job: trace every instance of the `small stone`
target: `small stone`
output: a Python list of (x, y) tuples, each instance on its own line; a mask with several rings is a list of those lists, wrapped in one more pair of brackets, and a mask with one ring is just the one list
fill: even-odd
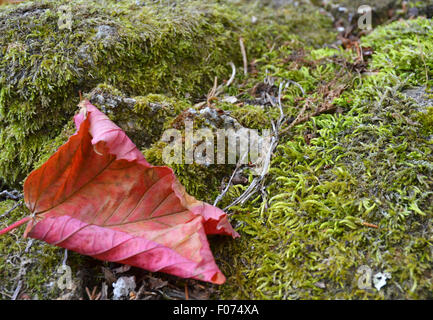
[(113, 300), (119, 300), (123, 297), (128, 297), (131, 291), (135, 290), (136, 285), (134, 276), (130, 276), (132, 277), (121, 277), (116, 281), (118, 282), (113, 283), (113, 289), (114, 287), (113, 294)]
[(135, 106), (136, 102), (136, 100), (132, 98), (124, 98), (123, 101), (128, 107), (129, 108), (133, 108)]
[(314, 285), (319, 288), (324, 289), (326, 288), (326, 284), (323, 282), (316, 282)]
[(237, 102), (239, 100), (234, 96), (228, 96), (226, 97), (221, 101), (233, 104)]
[(380, 291), (383, 286), (385, 286), (388, 279), (391, 279), (391, 275), (387, 272), (383, 273), (379, 272), (374, 275), (373, 280), (374, 287), (379, 291)]

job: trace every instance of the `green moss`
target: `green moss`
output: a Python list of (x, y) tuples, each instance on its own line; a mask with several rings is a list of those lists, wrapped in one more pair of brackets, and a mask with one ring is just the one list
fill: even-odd
[[(224, 179), (230, 175), (233, 169), (234, 165), (216, 164), (210, 164), (208, 165), (195, 163), (191, 164), (185, 164), (185, 158), (182, 158), (182, 163), (176, 163), (168, 164), (163, 161), (162, 151), (169, 145), (165, 142), (161, 141), (156, 141), (151, 147), (143, 149), (142, 151), (147, 161), (153, 165), (168, 166), (172, 168), (176, 176), (185, 188), (187, 192), (198, 199), (212, 203), (221, 191), (222, 183)], [(209, 127), (209, 125), (205, 125), (205, 120), (198, 117), (194, 119), (194, 129), (205, 127)], [(179, 126), (177, 129), (179, 129), (184, 138), (184, 127)], [(214, 154), (214, 159), (216, 158), (216, 154)], [(185, 144), (183, 144), (183, 148), (185, 148)]]
[(377, 51), (374, 55), (371, 67), (381, 69), (390, 74), (398, 76), (404, 79), (408, 79), (410, 84), (420, 83), (431, 86), (431, 80), (433, 64), (432, 26), (432, 20), (423, 18), (419, 18), (414, 20), (405, 20), (399, 21), (387, 26), (378, 27), (373, 33), (362, 39), (363, 46), (371, 46)]
[[(267, 202), (258, 196), (244, 205), (230, 208), (232, 219), (241, 235), (241, 239), (228, 243), (221, 239), (215, 239), (213, 246), (217, 261), (229, 279), (221, 288), (219, 294), (226, 298), (273, 299), (407, 299), (432, 298), (433, 207), (432, 191), (433, 147), (430, 136), (430, 109), (421, 116), (417, 105), (401, 93), (408, 77), (402, 60), (420, 61), (419, 53), (405, 39), (412, 36), (401, 26), (406, 22), (397, 22), (372, 33), (366, 41), (369, 45), (374, 38), (376, 54), (373, 58), (373, 65), (378, 72), (374, 76), (356, 77), (351, 83), (352, 87), (333, 102), (346, 111), (342, 114), (324, 114), (294, 128), (290, 136), (282, 140), (274, 157), (267, 181)], [(358, 288), (360, 274), (356, 272), (362, 266), (368, 266), (374, 274), (378, 272), (389, 272), (392, 278), (382, 290)], [(304, 88), (315, 87), (320, 74), (326, 79), (339, 69), (331, 65), (321, 67), (331, 71), (318, 73), (317, 66), (309, 66), (300, 79)], [(280, 62), (275, 55), (272, 75), (294, 72), (287, 66), (291, 61)], [(423, 68), (420, 64), (414, 70), (418, 75), (411, 80), (414, 85), (424, 85)], [(228, 203), (241, 194), (246, 187), (237, 185), (229, 189)], [(390, 61), (397, 64), (384, 63), (385, 56), (392, 49)], [(409, 22), (414, 25), (429, 23), (421, 19)], [(389, 39), (404, 39), (396, 46)], [(306, 133), (314, 137), (307, 140)], [(286, 101), (294, 101), (289, 96)]]
[[(268, 299), (309, 298), (431, 298), (432, 246), (432, 186), (431, 173), (433, 161), (431, 143), (415, 128), (404, 120), (410, 103), (394, 96), (385, 101), (387, 108), (379, 108), (371, 104), (356, 111), (365, 111), (359, 116), (321, 116), (314, 119), (318, 136), (308, 146), (302, 138), (282, 144), (273, 162), (273, 168), (268, 179), (269, 209), (265, 211), (259, 198), (247, 206), (232, 208), (233, 217), (237, 222), (242, 235), (233, 252), (221, 254), (226, 263), (220, 262), (230, 278), (222, 291), (227, 298), (263, 298)], [(390, 272), (393, 278), (384, 291), (360, 290), (357, 285), (356, 269), (366, 264), (375, 272)], [(363, 222), (379, 225), (378, 229), (366, 227)], [(306, 125), (297, 128), (298, 133), (309, 129)], [(234, 188), (231, 195), (235, 197), (240, 192)], [(320, 283), (325, 284), (326, 289), (316, 286)], [(215, 250), (225, 250), (225, 244)]]
[(427, 112), (420, 112), (417, 118), (417, 120), (421, 123), (423, 131), (423, 133), (428, 134), (432, 134), (433, 132), (433, 107), (428, 107), (426, 111)]
[(248, 128), (255, 129), (259, 129), (270, 128), (272, 119), (276, 120), (279, 114), (278, 114), (275, 109), (270, 109), (263, 106), (257, 105), (246, 105), (240, 106), (234, 105), (227, 103), (216, 104), (216, 107), (228, 112), (230, 116), (237, 120), (243, 127)]
[(74, 134), (76, 129), (74, 123), (71, 119), (64, 127), (57, 137), (43, 144), (42, 148), (41, 148), (38, 161), (34, 163), (33, 169), (37, 169), (49, 159), (58, 149), (61, 146), (67, 142), (70, 136)]

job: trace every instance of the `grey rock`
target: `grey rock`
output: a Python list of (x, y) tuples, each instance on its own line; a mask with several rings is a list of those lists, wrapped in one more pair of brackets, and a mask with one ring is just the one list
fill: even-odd
[(426, 87), (422, 86), (424, 87), (417, 87), (405, 90), (403, 92), (406, 96), (412, 98), (417, 104), (420, 108), (420, 112), (421, 111), (425, 110), (427, 106), (433, 106), (433, 97), (429, 96), (429, 94), (425, 92), (426, 88)]
[(124, 297), (127, 297), (130, 293), (130, 292), (134, 291), (136, 286), (135, 277), (133, 276), (131, 277), (120, 277), (113, 285), (114, 290), (113, 291), (113, 300), (120, 300)]

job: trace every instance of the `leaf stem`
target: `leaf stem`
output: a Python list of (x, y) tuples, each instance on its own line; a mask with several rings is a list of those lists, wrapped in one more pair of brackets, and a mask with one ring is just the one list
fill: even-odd
[(0, 236), (22, 225), (32, 219), (30, 218), (32, 217), (28, 216), (16, 222), (8, 227), (4, 229), (0, 230)]

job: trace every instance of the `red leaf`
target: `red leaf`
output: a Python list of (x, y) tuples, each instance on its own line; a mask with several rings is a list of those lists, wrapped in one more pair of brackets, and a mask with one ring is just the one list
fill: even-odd
[(143, 268), (154, 272), (159, 271), (186, 278), (193, 278), (220, 284), (226, 280), (216, 265), (205, 234), (223, 234), (235, 237), (239, 236), (232, 228), (225, 213), (219, 209), (189, 196), (168, 167), (155, 167), (149, 164), (124, 132), (88, 101), (81, 104), (85, 112), (74, 117), (78, 131), (43, 165), (29, 175), (24, 184), (25, 203), (32, 213), (33, 219), (26, 218), (10, 227), (15, 227), (29, 220), (25, 235), (99, 259), (122, 263)]

